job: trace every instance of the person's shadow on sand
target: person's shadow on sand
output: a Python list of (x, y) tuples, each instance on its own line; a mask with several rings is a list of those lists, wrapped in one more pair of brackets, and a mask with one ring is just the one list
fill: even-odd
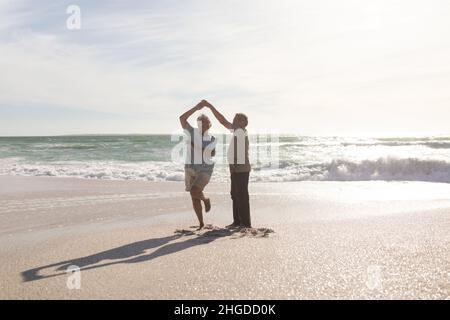
[[(159, 257), (177, 252), (196, 246), (210, 243), (218, 238), (233, 235), (233, 230), (221, 229), (219, 233), (215, 230), (207, 231), (193, 238), (178, 242), (170, 243), (172, 241), (187, 235), (195, 235), (191, 231), (160, 238), (155, 238), (136, 242), (87, 256), (83, 257), (47, 265), (27, 270), (21, 273), (24, 282), (33, 281), (62, 275), (66, 274), (68, 267), (73, 265), (79, 267), (81, 271), (105, 267), (117, 264), (134, 263), (138, 263), (148, 261)], [(40, 272), (53, 267), (54, 272), (46, 275), (39, 275)], [(146, 255), (146, 250), (156, 248), (158, 249)], [(99, 263), (107, 260), (113, 260), (109, 262)]]

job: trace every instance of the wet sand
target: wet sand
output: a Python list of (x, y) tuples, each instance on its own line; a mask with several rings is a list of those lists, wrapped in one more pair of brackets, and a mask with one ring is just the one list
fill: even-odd
[[(65, 178), (0, 176), (0, 299), (94, 298), (145, 299), (372, 299), (450, 299), (450, 184), (407, 182), (324, 182), (253, 183), (250, 189), (253, 230), (232, 231), (222, 228), (232, 220), (228, 184), (210, 184), (207, 190), (212, 200), (213, 209), (204, 218), (209, 227), (199, 232), (195, 231), (196, 220), (182, 183), (168, 182), (106, 181)], [(68, 289), (78, 283), (66, 272), (71, 265), (81, 268), (79, 289)]]

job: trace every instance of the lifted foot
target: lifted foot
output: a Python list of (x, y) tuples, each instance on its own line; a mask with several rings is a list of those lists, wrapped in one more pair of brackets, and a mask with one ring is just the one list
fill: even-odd
[(209, 212), (211, 208), (211, 203), (209, 198), (206, 198), (204, 201), (205, 208), (205, 212)]

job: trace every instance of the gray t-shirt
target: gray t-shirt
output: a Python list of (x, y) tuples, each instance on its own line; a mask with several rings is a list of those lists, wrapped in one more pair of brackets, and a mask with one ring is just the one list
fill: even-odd
[(212, 173), (214, 167), (214, 163), (212, 159), (212, 153), (215, 149), (216, 143), (215, 137), (206, 133), (203, 136), (200, 131), (188, 124), (185, 130), (186, 136), (186, 151), (185, 168), (190, 168), (198, 172), (202, 171)]

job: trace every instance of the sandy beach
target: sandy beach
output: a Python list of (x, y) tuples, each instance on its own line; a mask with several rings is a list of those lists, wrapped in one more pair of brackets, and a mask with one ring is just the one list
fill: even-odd
[[(250, 188), (253, 229), (242, 232), (230, 232), (222, 227), (231, 222), (231, 204), (227, 183), (213, 183), (206, 189), (212, 200), (213, 209), (206, 216), (207, 229), (197, 232), (193, 230), (196, 220), (182, 182), (111, 181), (65, 178), (5, 176), (0, 177), (0, 298), (5, 299), (98, 299), (337, 299), (450, 299), (450, 185), (443, 183), (403, 182), (320, 182), (253, 183)], [(73, 265), (81, 268), (80, 289), (69, 289), (67, 268)]]

